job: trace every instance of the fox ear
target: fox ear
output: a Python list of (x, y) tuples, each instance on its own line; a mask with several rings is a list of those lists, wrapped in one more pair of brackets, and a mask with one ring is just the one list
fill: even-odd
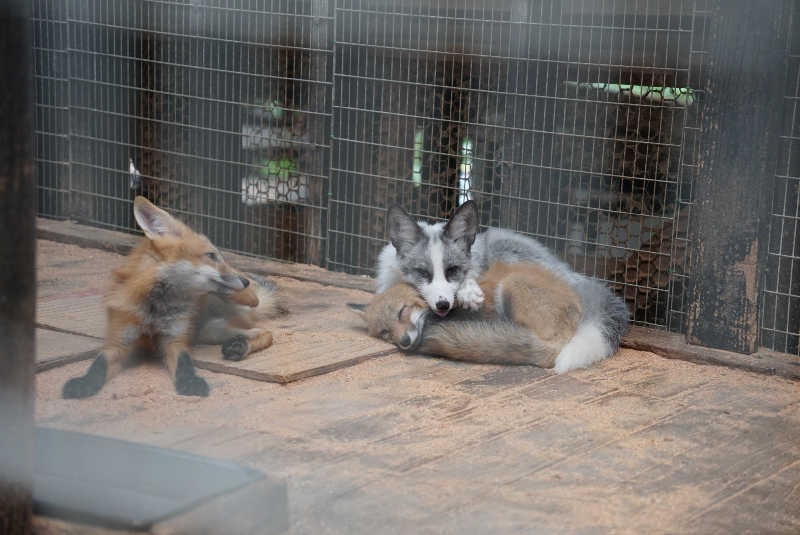
[(422, 237), (422, 232), (416, 222), (400, 207), (395, 205), (390, 208), (388, 212), (388, 232), (390, 240), (392, 244), (401, 256)]
[(367, 322), (366, 313), (365, 308), (366, 310), (366, 304), (347, 303), (347, 306), (350, 311), (364, 321), (365, 325)]
[(168, 235), (173, 236), (181, 236), (185, 229), (184, 225), (172, 217), (165, 211), (157, 207), (145, 198), (141, 196), (137, 196), (134, 201), (134, 216), (138, 224), (149, 239), (154, 239)]
[(474, 201), (467, 201), (458, 208), (455, 213), (444, 227), (443, 235), (453, 241), (463, 241), (467, 248), (471, 247), (475, 239), (478, 228), (478, 216), (476, 207)]

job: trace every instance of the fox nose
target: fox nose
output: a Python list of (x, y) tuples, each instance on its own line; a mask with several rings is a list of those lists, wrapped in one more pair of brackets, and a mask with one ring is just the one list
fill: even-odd
[(249, 279), (248, 279), (244, 277), (240, 277), (240, 280), (244, 288), (246, 288), (248, 287), (250, 283)]
[(249, 284), (249, 281), (238, 275), (234, 274), (225, 274), (220, 277), (221, 279), (220, 284), (228, 291), (238, 291), (245, 287)]
[(445, 300), (441, 300), (437, 301), (436, 306), (437, 311), (441, 312), (445, 312), (449, 310), (450, 306), (449, 302)]
[(402, 339), (398, 342), (399, 347), (402, 349), (407, 349), (409, 348), (411, 344), (411, 340), (408, 334), (405, 334)]

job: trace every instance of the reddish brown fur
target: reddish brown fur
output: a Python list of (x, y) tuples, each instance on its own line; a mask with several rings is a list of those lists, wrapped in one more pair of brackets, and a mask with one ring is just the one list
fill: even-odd
[[(149, 216), (159, 225), (149, 230), (143, 226), (146, 236), (126, 258), (124, 264), (113, 271), (105, 299), (107, 318), (106, 337), (102, 354), (107, 364), (106, 381), (122, 370), (124, 361), (137, 349), (146, 352), (161, 350), (171, 377), (175, 380), (179, 357), (188, 352), (193, 335), (196, 314), (203, 309), (209, 296), (206, 290), (192, 290), (183, 295), (188, 301), (171, 302), (169, 297), (152, 296), (153, 289), (161, 282), (159, 270), (180, 261), (188, 262), (195, 266), (208, 266), (221, 275), (235, 278), (242, 276), (224, 262), (216, 249), (205, 236), (196, 233), (143, 198), (137, 197), (134, 208), (145, 211), (145, 222)], [(277, 307), (272, 294), (263, 291), (262, 296), (268, 303), (261, 303), (258, 283), (251, 281), (248, 287), (220, 298), (238, 306), (231, 306), (231, 317), (224, 317), (235, 330), (243, 333), (235, 352), (237, 359), (270, 346), (272, 342), (272, 334), (256, 324)], [(160, 315), (152, 316), (147, 314), (148, 305), (153, 303), (166, 307), (175, 306), (177, 311), (171, 326)], [(247, 312), (238, 305), (251, 308)]]
[[(480, 331), (474, 332), (460, 325), (469, 324), (469, 320), (443, 320), (436, 329), (439, 334), (424, 339), (422, 348), (425, 352), (456, 359), (477, 362), (498, 362), (497, 355), (508, 355), (502, 359), (507, 363), (533, 363), (545, 367), (552, 367), (561, 349), (574, 336), (582, 317), (582, 307), (579, 296), (562, 280), (540, 266), (532, 264), (497, 264), (492, 265), (478, 281), (486, 299), (479, 316), (479, 320), (498, 320), (496, 298), (503, 300), (504, 314), (515, 324), (531, 331), (540, 342), (537, 362), (532, 362), (524, 355), (517, 355), (505, 350), (506, 342), (500, 337), (480, 342), (487, 349), (486, 356), (476, 355), (468, 343), (455, 343), (450, 334), (464, 333), (470, 336), (480, 336)], [(412, 325), (410, 316), (417, 310), (424, 310), (428, 307), (411, 285), (399, 284), (380, 294), (376, 295), (362, 314), (371, 336), (380, 337), (397, 344), (408, 332)], [(448, 324), (453, 331), (442, 336), (442, 329), (448, 330)], [(497, 295), (500, 286), (502, 295)]]
[(544, 268), (534, 264), (498, 264), (493, 265), (478, 281), (486, 297), (484, 309), (488, 311), (494, 311), (496, 307), (495, 299), (498, 285), (502, 284), (502, 298), (512, 306), (506, 313), (513, 321), (530, 329), (543, 341), (562, 346), (570, 340), (577, 329), (582, 313), (582, 307), (579, 296), (563, 281)]
[(393, 343), (399, 341), (411, 325), (411, 314), (416, 310), (425, 310), (427, 305), (413, 286), (403, 283), (394, 286), (383, 293), (376, 295), (366, 308), (363, 316), (366, 321), (369, 335), (374, 337), (381, 338)]

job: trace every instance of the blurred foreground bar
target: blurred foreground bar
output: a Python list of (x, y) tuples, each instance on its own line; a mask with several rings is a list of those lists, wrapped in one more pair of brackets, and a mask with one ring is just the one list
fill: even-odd
[(0, 5), (0, 227), (0, 366), (0, 481), (0, 534), (25, 534), (31, 532), (31, 495), (33, 440), (33, 384), (35, 355), (34, 342), (35, 278), (35, 186), (32, 156), (32, 96), (30, 22), (30, 5), (28, 0), (4, 0)]

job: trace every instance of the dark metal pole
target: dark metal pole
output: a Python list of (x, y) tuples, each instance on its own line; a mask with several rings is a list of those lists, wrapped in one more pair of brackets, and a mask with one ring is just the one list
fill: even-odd
[(702, 100), (702, 130), (700, 164), (695, 187), (696, 202), (692, 214), (692, 294), (689, 306), (688, 342), (743, 353), (753, 353), (758, 347), (758, 301), (767, 248), (766, 224), (769, 213), (779, 138), (785, 74), (784, 57), (786, 32), (783, 2), (740, 0), (713, 0), (711, 4), (711, 15), (708, 37), (708, 54), (704, 67), (705, 82)]
[(0, 534), (30, 534), (32, 509), (33, 416), (35, 273), (35, 181), (32, 157), (32, 62), (30, 8), (30, 0), (8, 0), (0, 2)]

